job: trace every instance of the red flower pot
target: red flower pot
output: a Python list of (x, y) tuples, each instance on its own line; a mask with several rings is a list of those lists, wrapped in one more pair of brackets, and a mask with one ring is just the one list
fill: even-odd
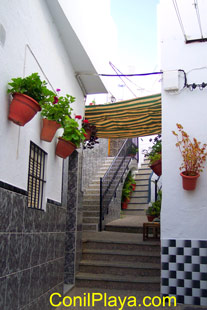
[(200, 175), (201, 174), (194, 175), (196, 176), (190, 176), (186, 175), (186, 172), (181, 172), (180, 174), (182, 177), (183, 185), (183, 189), (188, 190), (194, 190), (196, 188), (196, 184), (197, 180)]
[(91, 130), (89, 129), (84, 130), (86, 131), (85, 140), (86, 142), (86, 140), (90, 140), (91, 136)]
[(147, 215), (148, 221), (151, 222), (157, 217), (154, 215)]
[(26, 95), (18, 93), (14, 93), (13, 95), (13, 99), (10, 105), (8, 119), (12, 121), (16, 124), (20, 126), (23, 126), (33, 118), (38, 111), (41, 111), (41, 108), (37, 101), (36, 101), (32, 98)]
[(123, 203), (122, 201), (122, 209), (127, 209), (129, 201), (131, 200), (126, 198), (124, 201)]
[(136, 187), (136, 183), (132, 184), (132, 190), (135, 191)]
[(150, 167), (157, 176), (161, 176), (162, 174), (162, 170), (161, 159), (156, 161), (150, 166)]
[(57, 130), (58, 129), (62, 126), (61, 125), (55, 121), (46, 119), (43, 119), (43, 125), (41, 133), (41, 140), (48, 141), (46, 142), (51, 142)]
[(73, 152), (76, 148), (75, 144), (72, 143), (72, 142), (64, 140), (63, 138), (58, 138), (58, 142), (56, 148), (56, 155), (62, 158), (65, 158), (72, 154)]

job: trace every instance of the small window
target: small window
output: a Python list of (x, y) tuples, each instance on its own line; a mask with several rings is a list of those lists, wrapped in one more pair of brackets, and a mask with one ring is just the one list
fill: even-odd
[(46, 182), (44, 178), (45, 160), (46, 155), (47, 153), (45, 152), (40, 148), (32, 142), (30, 142), (29, 166), (28, 173), (28, 207), (38, 209), (42, 209), (43, 195), (44, 183)]

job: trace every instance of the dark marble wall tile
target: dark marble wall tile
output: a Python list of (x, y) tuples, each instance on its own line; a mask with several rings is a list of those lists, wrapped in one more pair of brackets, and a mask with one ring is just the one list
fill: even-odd
[(49, 233), (48, 235), (47, 256), (47, 261), (52, 260), (55, 258), (55, 240), (56, 234), (54, 233)]
[(22, 239), (21, 257), (20, 258), (20, 270), (23, 270), (31, 267), (31, 258), (32, 254), (33, 240), (33, 234), (23, 234)]
[(6, 279), (7, 281), (6, 277), (2, 277), (1, 279), (0, 277), (0, 309), (5, 309), (5, 301), (6, 295), (5, 297), (6, 293)]
[(41, 265), (39, 268), (39, 272), (40, 276), (39, 279), (39, 283), (41, 291), (41, 294), (44, 294), (47, 290), (48, 287), (47, 286), (48, 277), (47, 274), (47, 265), (45, 264)]
[(55, 258), (59, 258), (64, 256), (65, 254), (65, 233), (58, 233), (56, 234), (55, 243)]
[(31, 257), (31, 265), (32, 267), (37, 265), (39, 264), (40, 248), (40, 234), (36, 233), (37, 234), (33, 234), (32, 242)]
[(74, 212), (68, 211), (66, 217), (66, 231), (75, 231), (76, 229), (76, 212)]
[(22, 241), (22, 234), (10, 234), (8, 248), (9, 246), (9, 257), (7, 265), (9, 274), (16, 272), (20, 269), (20, 260)]
[(44, 211), (40, 210), (33, 210), (34, 212), (34, 225), (33, 232), (41, 232), (42, 230), (42, 219)]
[(34, 218), (35, 212), (39, 212), (31, 208), (29, 208), (26, 206), (25, 205), (24, 215), (23, 228), (24, 232), (29, 233), (35, 232), (34, 231)]
[(9, 250), (9, 246), (8, 248), (9, 242), (9, 234), (0, 234), (0, 278), (8, 273), (7, 267), (8, 268)]
[(57, 206), (55, 206), (48, 204), (49, 218), (49, 222), (48, 231), (51, 232), (55, 232), (56, 230), (56, 212)]
[(74, 284), (75, 280), (74, 279), (74, 274), (70, 275), (72, 274), (65, 272), (64, 275), (64, 283), (67, 284)]
[(5, 306), (6, 304), (5, 310), (18, 309), (19, 297), (18, 292), (19, 294), (19, 273), (12, 275), (7, 277), (6, 297), (6, 301)]
[(41, 233), (40, 236), (39, 254), (39, 263), (41, 264), (46, 262), (47, 258), (47, 254), (48, 240), (48, 234), (46, 233)]
[(70, 253), (66, 252), (65, 259), (65, 265), (64, 269), (65, 273), (75, 274), (74, 273), (74, 265), (75, 253)]
[(46, 211), (42, 211), (42, 215), (41, 222), (42, 222), (41, 224), (42, 232), (48, 232), (49, 226), (49, 209), (47, 204), (46, 209)]
[(11, 220), (12, 211), (13, 201), (13, 196), (14, 196), (12, 192), (0, 188), (0, 220), (1, 218), (0, 225), (0, 232), (7, 232), (10, 230)]
[(65, 245), (66, 243), (65, 251), (68, 252), (74, 252), (75, 250), (75, 244), (76, 240), (75, 239), (75, 235), (76, 235), (74, 231), (70, 232), (67, 231), (66, 234), (66, 241)]
[(13, 201), (11, 218), (10, 227), (10, 232), (22, 232), (23, 228), (23, 217), (25, 206), (25, 197), (22, 195), (15, 193), (13, 193)]
[(29, 304), (30, 298), (31, 280), (31, 274), (30, 269), (28, 269), (19, 273), (19, 306), (21, 307), (26, 305)]
[(40, 280), (39, 271), (39, 266), (32, 268), (31, 271), (31, 278), (30, 295), (30, 301), (31, 301), (35, 300), (39, 295), (41, 291), (40, 288), (39, 278)]

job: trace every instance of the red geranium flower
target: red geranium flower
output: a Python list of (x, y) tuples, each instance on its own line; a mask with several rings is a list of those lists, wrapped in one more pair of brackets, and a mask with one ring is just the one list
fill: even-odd
[(90, 122), (86, 119), (82, 121), (84, 122), (82, 123), (88, 123)]
[(83, 135), (86, 137), (87, 137), (87, 134), (84, 133)]
[(76, 115), (75, 118), (78, 119), (82, 119), (82, 116), (80, 115)]
[(53, 105), (54, 104), (58, 103), (59, 100), (57, 96), (55, 96), (54, 99)]

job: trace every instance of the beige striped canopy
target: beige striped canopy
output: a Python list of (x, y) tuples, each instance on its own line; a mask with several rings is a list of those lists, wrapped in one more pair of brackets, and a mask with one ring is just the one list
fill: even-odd
[(85, 118), (88, 119), (89, 123), (94, 124), (97, 128), (98, 131), (97, 134), (99, 138), (125, 138), (143, 136), (152, 135), (161, 133), (161, 94), (156, 94), (154, 95), (128, 100), (110, 104), (98, 105), (90, 106), (86, 106), (85, 114)]

